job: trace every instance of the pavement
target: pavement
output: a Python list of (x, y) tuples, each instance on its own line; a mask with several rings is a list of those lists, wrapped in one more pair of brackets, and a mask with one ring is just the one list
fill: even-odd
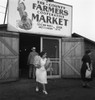
[(91, 87), (87, 88), (83, 88), (81, 82), (81, 80), (79, 79), (64, 79), (60, 78), (62, 79), (50, 79), (48, 80), (48, 84), (46, 86), (48, 93), (48, 95), (46, 95), (42, 93), (42, 89), (40, 85), (40, 90), (41, 91), (37, 92), (35, 90), (36, 83), (35, 80), (29, 79), (21, 79), (17, 81), (12, 82), (0, 83), (0, 100), (95, 100), (95, 80), (94, 80), (91, 82), (90, 83)]

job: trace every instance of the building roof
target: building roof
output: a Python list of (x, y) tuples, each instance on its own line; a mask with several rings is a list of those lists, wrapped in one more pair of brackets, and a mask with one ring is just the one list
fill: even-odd
[(86, 42), (89, 42), (95, 45), (95, 41), (93, 41), (83, 36), (76, 33), (74, 33), (73, 32), (72, 37), (79, 37), (84, 38), (85, 43)]

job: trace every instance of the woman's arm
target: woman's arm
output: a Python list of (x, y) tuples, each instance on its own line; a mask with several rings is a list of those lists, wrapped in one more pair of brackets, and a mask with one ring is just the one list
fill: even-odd
[(41, 66), (41, 60), (40, 56), (36, 55), (34, 58), (34, 64), (36, 68), (40, 68)]
[(41, 68), (42, 67), (38, 64), (34, 66), (37, 68)]
[(91, 70), (90, 67), (89, 63), (87, 61), (86, 66), (87, 64), (87, 69), (90, 70)]

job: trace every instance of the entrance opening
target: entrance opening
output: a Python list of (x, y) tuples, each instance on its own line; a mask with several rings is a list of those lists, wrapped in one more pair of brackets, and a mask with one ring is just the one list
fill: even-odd
[(19, 46), (19, 77), (22, 78), (28, 78), (29, 72), (29, 66), (27, 64), (28, 56), (31, 51), (32, 46), (33, 47), (36, 47), (36, 50), (39, 54), (40, 50), (40, 36), (38, 35), (33, 35), (26, 33), (20, 33)]
[(58, 77), (59, 78), (61, 74), (61, 39), (59, 38), (46, 37), (42, 37), (42, 49), (47, 52), (48, 57), (51, 59), (52, 63), (52, 69), (54, 69), (47, 72), (48, 78), (57, 78)]

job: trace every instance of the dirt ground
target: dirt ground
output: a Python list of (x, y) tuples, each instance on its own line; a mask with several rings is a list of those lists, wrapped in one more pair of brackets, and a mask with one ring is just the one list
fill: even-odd
[(89, 84), (93, 87), (87, 88), (83, 88), (81, 84), (81, 80), (79, 79), (54, 79), (48, 80), (48, 83), (46, 87), (47, 87), (48, 95), (46, 95), (42, 93), (42, 89), (40, 85), (40, 91), (38, 92), (35, 91), (35, 87), (36, 85), (35, 80), (29, 79), (24, 79), (26, 80), (21, 79), (21, 80), (13, 82), (1, 83), (0, 84), (0, 100), (95, 100), (95, 80), (94, 80)]

